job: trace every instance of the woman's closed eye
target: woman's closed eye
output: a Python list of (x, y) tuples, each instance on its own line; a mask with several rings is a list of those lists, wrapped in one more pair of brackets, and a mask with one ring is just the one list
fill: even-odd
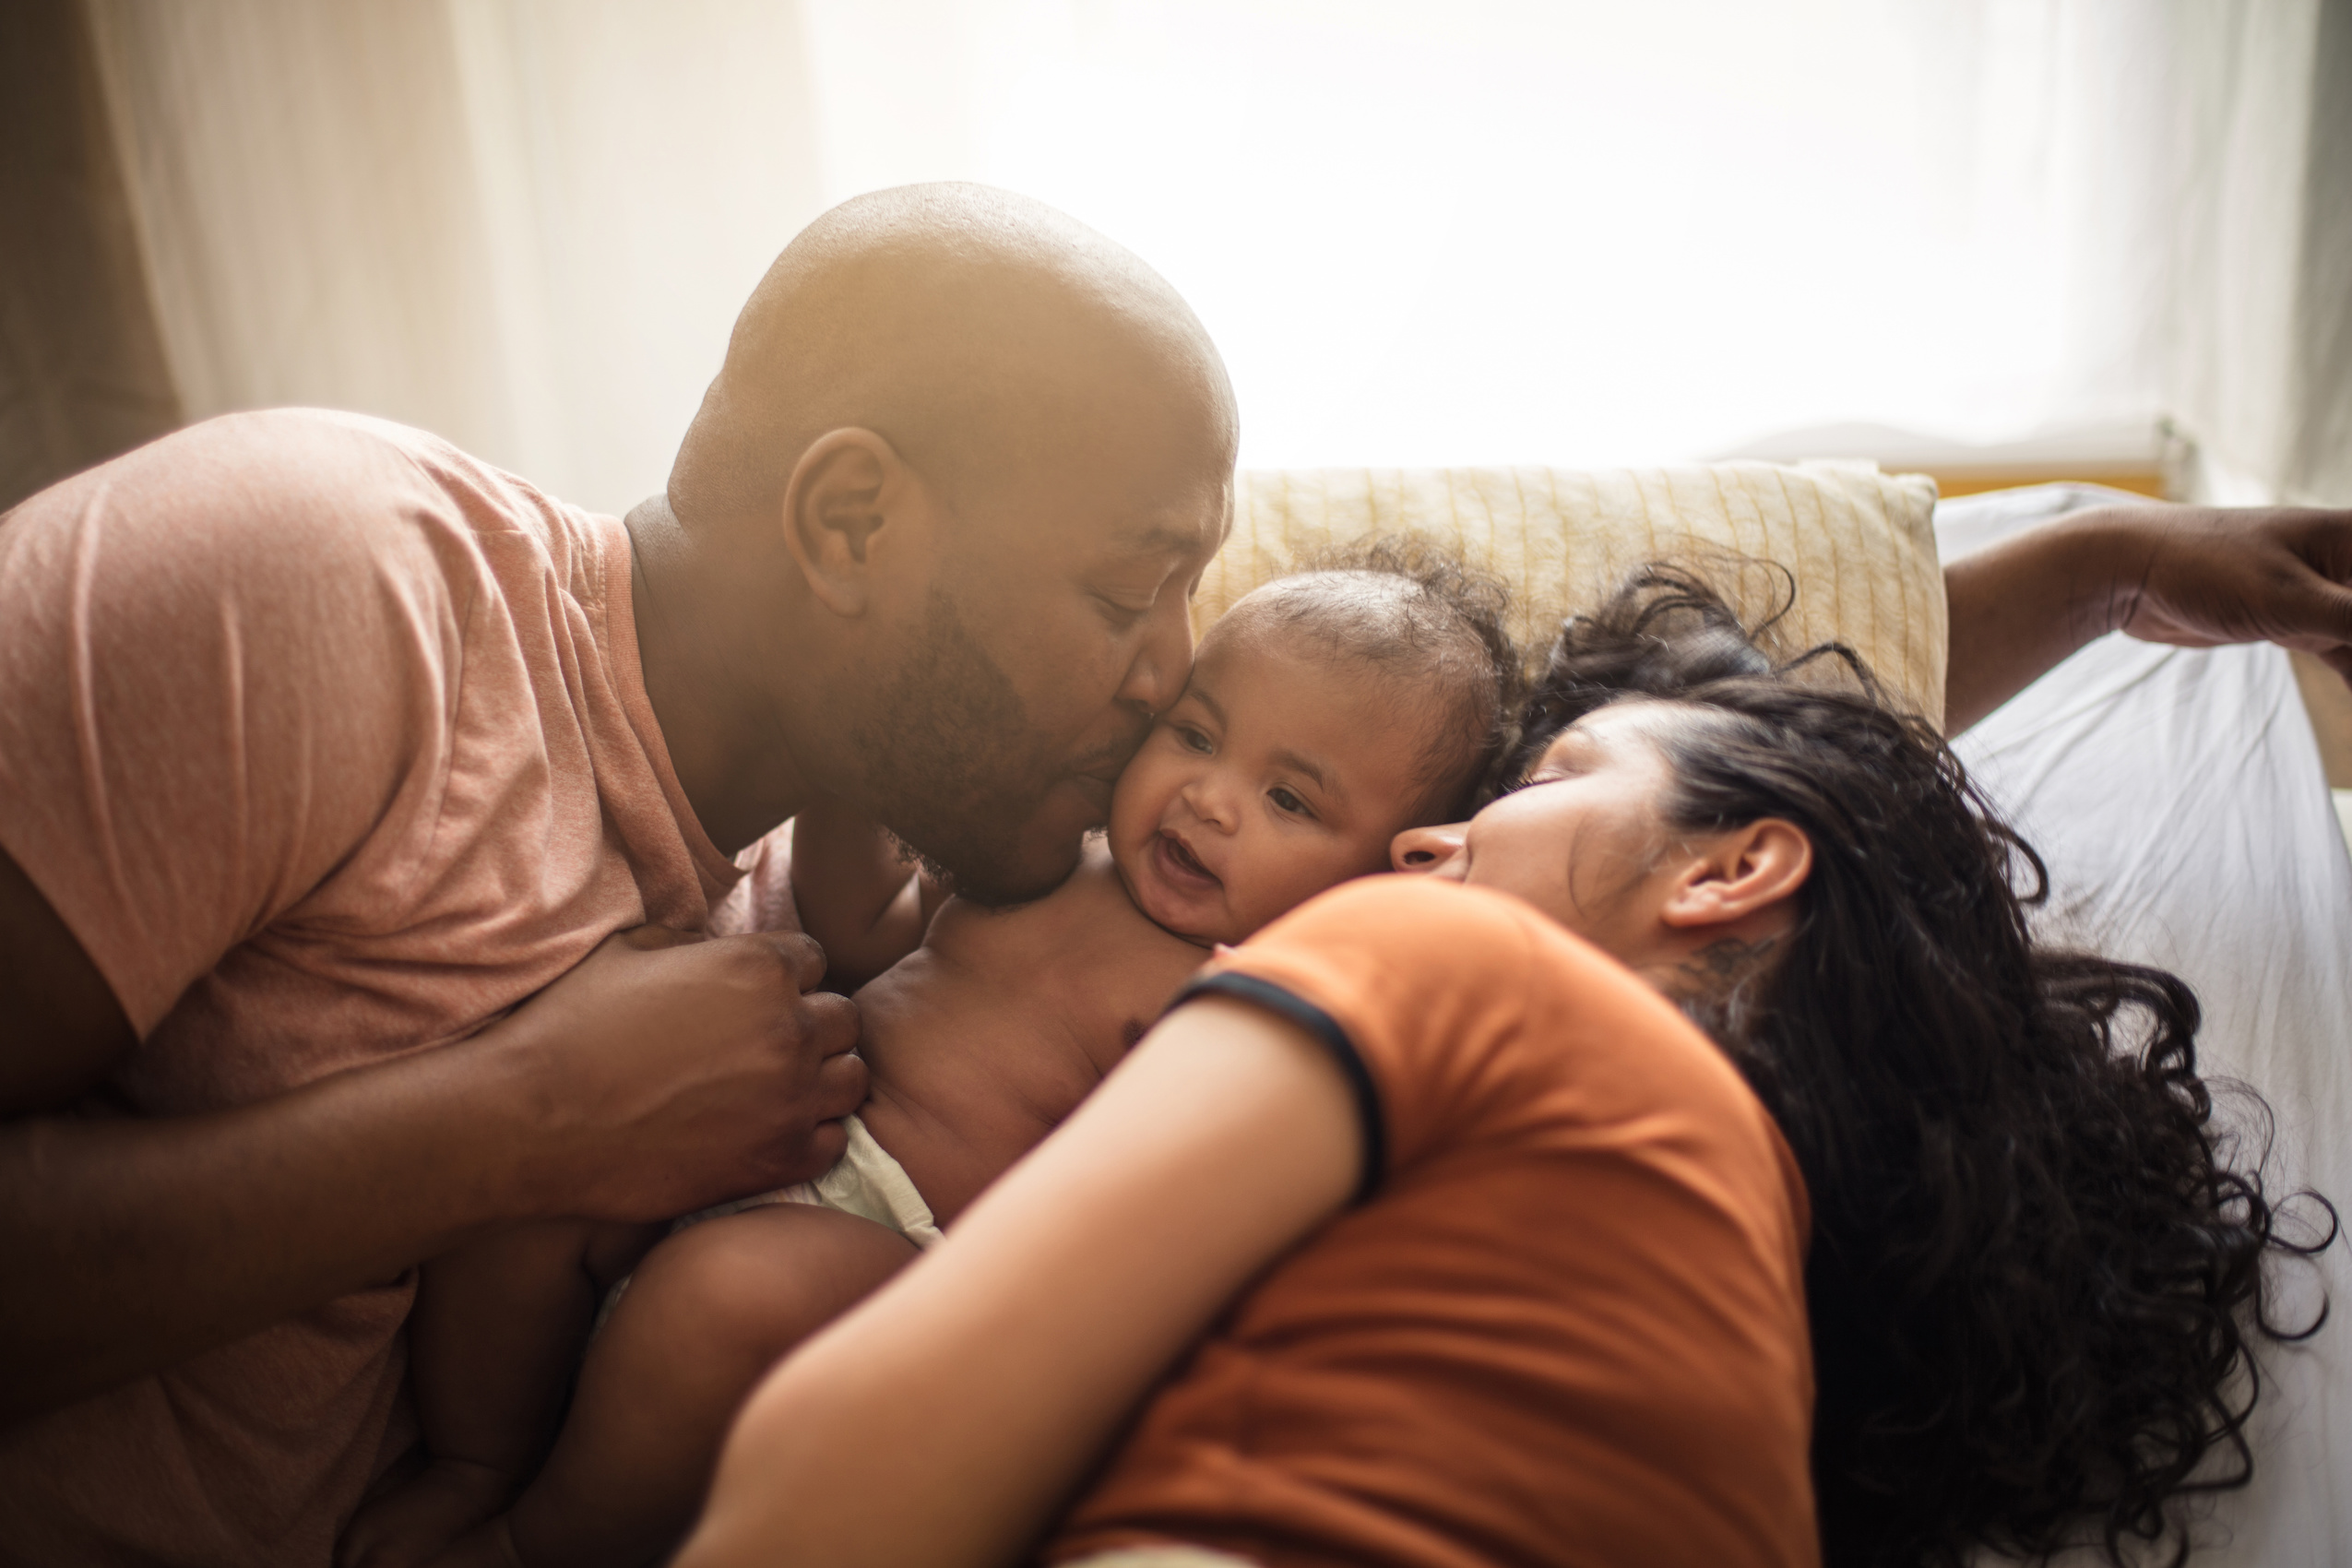
[(1579, 776), (1587, 770), (1589, 742), (1586, 736), (1571, 732), (1555, 741), (1511, 788), (1517, 789), (1558, 782)]

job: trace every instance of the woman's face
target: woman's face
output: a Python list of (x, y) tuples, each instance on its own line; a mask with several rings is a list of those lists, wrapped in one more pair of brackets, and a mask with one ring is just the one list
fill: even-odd
[(1400, 872), (1422, 873), (1512, 893), (1625, 962), (1634, 962), (1665, 929), (1658, 913), (1672, 882), (1663, 863), (1670, 842), (1656, 806), (1671, 782), (1666, 762), (1650, 736), (1672, 717), (1662, 704), (1642, 703), (1603, 707), (1560, 733), (1544, 752), (1522, 788), (1492, 802), (1467, 823), (1406, 831), (1392, 842), (1392, 864)]

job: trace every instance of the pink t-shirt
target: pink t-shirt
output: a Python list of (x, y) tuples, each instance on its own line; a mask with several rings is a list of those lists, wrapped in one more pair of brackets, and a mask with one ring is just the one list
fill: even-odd
[[(681, 790), (644, 691), (632, 617), (630, 542), (619, 522), (566, 505), (422, 433), (352, 415), (283, 410), (214, 419), (42, 492), (0, 520), (0, 838), (103, 971), (140, 1036), (113, 1085), (140, 1112), (168, 1116), (252, 1102), (339, 1070), (466, 1037), (564, 972), (611, 932), (647, 921), (700, 929), (739, 874), (701, 831)], [(396, 1415), (412, 1275), (328, 1305), (0, 1436), (0, 1554), (18, 1561), (319, 1565), (374, 1472), (409, 1436)]]

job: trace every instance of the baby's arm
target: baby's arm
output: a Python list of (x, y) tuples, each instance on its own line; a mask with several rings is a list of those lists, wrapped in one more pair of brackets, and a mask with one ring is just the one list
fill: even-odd
[(504, 1508), (545, 1453), (606, 1279), (618, 1277), (659, 1233), (659, 1228), (557, 1221), (508, 1229), (434, 1259), (421, 1269), (418, 1300), (410, 1320), (410, 1376), (428, 1463), (422, 1473), (370, 1502), (345, 1529), (337, 1552), (338, 1568), (399, 1568), (428, 1561), (457, 1536)]
[(822, 946), (827, 958), (826, 986), (849, 992), (920, 946), (930, 917), (944, 896), (935, 884), (909, 861), (896, 840), (863, 814), (826, 803), (804, 810), (794, 819), (790, 874), (792, 893), (804, 931)]

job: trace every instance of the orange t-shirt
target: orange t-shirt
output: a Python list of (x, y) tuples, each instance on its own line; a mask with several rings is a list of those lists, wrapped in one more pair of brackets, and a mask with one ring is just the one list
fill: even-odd
[[(337, 1071), (465, 1037), (566, 970), (611, 932), (648, 920), (697, 929), (737, 874), (698, 827), (675, 778), (643, 687), (631, 606), (631, 545), (620, 523), (567, 506), (420, 432), (355, 416), (285, 410), (218, 419), (171, 436), (42, 493), (0, 519), (0, 843), (40, 887), (109, 980), (140, 1038), (113, 1084), (139, 1113), (169, 1116), (250, 1103)], [(23, 1562), (325, 1565), (337, 1530), (403, 1431), (394, 1419), (411, 1280), (403, 1277), (0, 1435), (0, 1556)]]
[(1278, 1568), (1488, 1568), (1494, 1564), (1800, 1568), (1820, 1561), (1807, 1459), (1812, 1377), (1801, 1279), (1807, 1197), (1778, 1130), (1722, 1054), (1669, 1004), (1617, 964), (1513, 897), (1419, 878), (1381, 876), (1324, 894), (1220, 960), (1188, 992), (1234, 994), (1294, 1019), (1330, 1047), (1349, 1075), (1365, 1119), (1366, 1194), (1243, 1294), (1156, 1396), (1047, 1553), (1053, 1562), (1158, 1539), (1192, 1542)]

